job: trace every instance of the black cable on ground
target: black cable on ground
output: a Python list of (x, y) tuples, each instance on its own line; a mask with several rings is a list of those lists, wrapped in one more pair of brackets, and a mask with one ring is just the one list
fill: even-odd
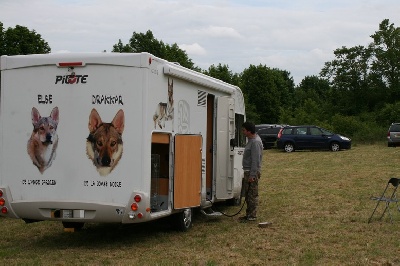
[[(239, 214), (242, 210), (246, 202), (246, 198), (247, 198), (249, 192), (250, 186), (248, 186), (248, 190), (247, 188), (245, 199), (240, 209), (237, 213), (230, 215), (225, 213), (221, 211), (217, 211), (219, 212), (225, 216), (229, 217), (233, 217)], [(214, 211), (211, 207), (209, 208), (213, 211)]]

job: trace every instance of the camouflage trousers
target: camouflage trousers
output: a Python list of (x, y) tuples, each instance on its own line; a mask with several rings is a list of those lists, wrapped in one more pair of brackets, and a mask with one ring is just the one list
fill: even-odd
[(250, 177), (250, 172), (246, 171), (245, 173), (244, 171), (244, 177), (242, 181), (242, 189), (241, 194), (242, 198), (244, 195), (247, 206), (246, 213), (247, 218), (248, 217), (257, 217), (258, 197), (258, 184), (260, 176), (260, 172), (257, 172), (257, 177), (254, 182), (250, 182), (248, 181)]

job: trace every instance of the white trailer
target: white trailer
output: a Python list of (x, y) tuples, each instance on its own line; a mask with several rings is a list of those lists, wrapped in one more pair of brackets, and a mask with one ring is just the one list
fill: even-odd
[(207, 209), (215, 202), (225, 200), (240, 202), (242, 171), (241, 163), (245, 140), (241, 132), (241, 126), (245, 119), (245, 106), (241, 90), (237, 87), (156, 57), (148, 53), (132, 54), (104, 53), (67, 53), (41, 55), (1, 56), (0, 125), (0, 216), (23, 219), (27, 222), (48, 220), (61, 221), (67, 228), (77, 228), (88, 222), (140, 223), (168, 216), (175, 215), (178, 227), (186, 231), (191, 225), (193, 208)]

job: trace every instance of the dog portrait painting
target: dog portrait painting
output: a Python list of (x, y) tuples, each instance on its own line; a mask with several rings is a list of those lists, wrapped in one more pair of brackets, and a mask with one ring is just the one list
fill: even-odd
[(157, 105), (155, 113), (153, 116), (154, 126), (156, 130), (157, 126), (161, 129), (165, 128), (165, 121), (173, 121), (174, 115), (174, 109), (173, 88), (173, 80), (168, 79), (168, 97), (167, 102), (161, 102)]
[(27, 144), (27, 151), (34, 165), (37, 167), (42, 175), (46, 169), (50, 167), (52, 163), (56, 156), (56, 151), (58, 143), (57, 127), (59, 122), (59, 111), (58, 107), (54, 107), (51, 112), (50, 116), (46, 116), (42, 117), (37, 109), (33, 106), (31, 113), (31, 118), (33, 126), (33, 130), (30, 138)]
[(122, 156), (123, 150), (123, 143), (122, 136), (124, 129), (124, 112), (121, 108), (110, 123), (104, 123), (96, 109), (92, 109), (91, 113), (90, 113), (88, 126), (89, 132), (86, 143), (86, 150), (88, 158), (92, 161), (97, 170), (101, 176), (106, 176), (115, 168)]

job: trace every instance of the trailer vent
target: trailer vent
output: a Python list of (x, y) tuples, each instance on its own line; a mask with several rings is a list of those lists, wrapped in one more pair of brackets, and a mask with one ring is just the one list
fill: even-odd
[(207, 94), (205, 91), (202, 91), (198, 90), (198, 106), (202, 106), (204, 107), (206, 106), (206, 102)]

